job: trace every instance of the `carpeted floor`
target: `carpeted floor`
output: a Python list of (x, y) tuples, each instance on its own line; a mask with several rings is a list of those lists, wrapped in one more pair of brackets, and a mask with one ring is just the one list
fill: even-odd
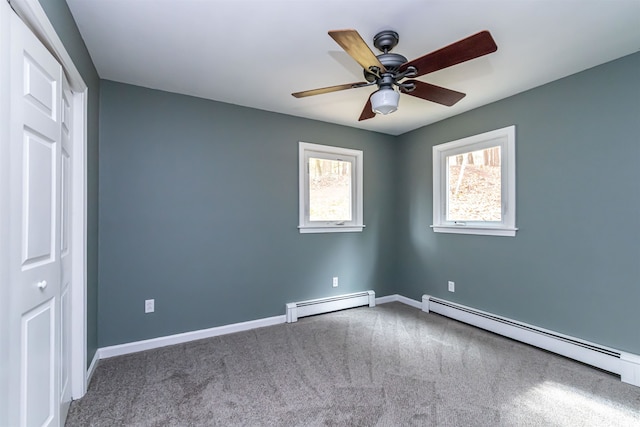
[(104, 360), (100, 362), (85, 398), (72, 403), (66, 426), (380, 426), (640, 426), (640, 388), (622, 383), (618, 377), (435, 314), (427, 314), (398, 302), (370, 308), (366, 307), (300, 319), (297, 323), (273, 326)]

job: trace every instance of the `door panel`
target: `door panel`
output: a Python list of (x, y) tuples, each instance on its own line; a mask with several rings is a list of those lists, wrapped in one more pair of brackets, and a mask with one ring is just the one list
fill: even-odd
[(62, 423), (66, 418), (66, 414), (69, 408), (71, 401), (71, 384), (70, 380), (71, 374), (71, 338), (70, 334), (71, 328), (71, 291), (70, 283), (63, 283), (60, 301), (60, 391), (60, 403), (61, 409), (60, 418)]
[(48, 425), (56, 418), (55, 409), (55, 368), (54, 363), (55, 343), (53, 339), (55, 327), (55, 299), (50, 299), (40, 306), (24, 314), (22, 318), (22, 351), (25, 356), (25, 360), (22, 366), (21, 379), (21, 386), (22, 396), (20, 405), (21, 419), (21, 425), (30, 426), (37, 426)]
[(43, 67), (38, 64), (37, 60), (34, 60), (28, 52), (24, 53), (24, 93), (25, 99), (51, 119), (56, 120), (56, 114), (58, 98), (57, 93), (57, 86), (58, 82), (55, 76), (50, 75)]
[(63, 144), (61, 156), (61, 226), (60, 241), (61, 245), (60, 249), (62, 258), (66, 257), (69, 253), (70, 233), (70, 193), (71, 189), (70, 184), (71, 162), (70, 155), (67, 150), (64, 143), (65, 136), (63, 131)]
[(23, 270), (55, 261), (53, 243), (55, 235), (55, 223), (56, 215), (53, 211), (55, 204), (55, 186), (56, 142), (37, 135), (31, 131), (24, 129), (23, 179), (23, 191), (22, 200), (25, 217), (23, 223)]
[(11, 15), (10, 77), (11, 85), (10, 172), (10, 222), (10, 255), (9, 282), (11, 298), (10, 310), (10, 384), (15, 391), (10, 398), (10, 425), (33, 426), (60, 426), (61, 312), (60, 308), (62, 269), (60, 256), (61, 172), (61, 111), (62, 67), (16, 15)]

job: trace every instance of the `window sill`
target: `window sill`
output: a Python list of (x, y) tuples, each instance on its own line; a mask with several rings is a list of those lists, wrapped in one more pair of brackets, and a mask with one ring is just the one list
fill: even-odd
[(514, 237), (516, 234), (517, 228), (498, 227), (483, 227), (443, 225), (430, 225), (434, 232), (443, 233), (468, 234), (498, 236), (503, 236)]
[(299, 231), (301, 234), (306, 233), (323, 233), (346, 232), (362, 232), (366, 225), (354, 225), (352, 226), (298, 226)]

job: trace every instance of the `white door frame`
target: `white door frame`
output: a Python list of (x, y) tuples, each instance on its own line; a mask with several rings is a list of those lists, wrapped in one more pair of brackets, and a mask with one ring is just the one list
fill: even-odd
[(73, 399), (79, 399), (87, 392), (87, 346), (86, 305), (87, 263), (86, 249), (87, 245), (87, 164), (86, 157), (87, 135), (87, 110), (88, 88), (81, 75), (54, 29), (38, 0), (8, 0), (12, 7), (31, 30), (52, 53), (63, 67), (73, 93), (73, 162), (71, 174), (72, 190), (71, 248), (72, 252), (71, 347), (71, 393)]
[[(9, 289), (9, 257), (5, 255), (9, 249), (9, 236), (10, 232), (9, 219), (9, 205), (8, 201), (10, 196), (9, 178), (10, 126), (8, 122), (10, 115), (10, 98), (3, 96), (0, 100), (0, 400), (0, 423), (7, 422), (9, 415), (9, 398), (11, 391), (9, 385), (9, 368), (8, 364), (10, 351), (9, 316), (9, 300), (10, 296)], [(8, 5), (0, 5), (0, 29), (0, 94), (10, 93), (10, 63), (4, 59), (10, 56), (10, 9)]]

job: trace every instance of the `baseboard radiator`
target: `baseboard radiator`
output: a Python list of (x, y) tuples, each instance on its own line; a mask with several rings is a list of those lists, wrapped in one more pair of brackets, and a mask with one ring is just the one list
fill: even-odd
[(472, 325), (561, 355), (604, 370), (620, 375), (622, 382), (640, 386), (640, 356), (623, 352), (551, 331), (471, 308), (427, 295), (422, 296), (422, 311), (437, 313)]
[(304, 301), (291, 303), (286, 303), (286, 323), (296, 322), (298, 318), (335, 311), (339, 310), (367, 305), (371, 307), (375, 307), (375, 292), (370, 290), (361, 292)]

